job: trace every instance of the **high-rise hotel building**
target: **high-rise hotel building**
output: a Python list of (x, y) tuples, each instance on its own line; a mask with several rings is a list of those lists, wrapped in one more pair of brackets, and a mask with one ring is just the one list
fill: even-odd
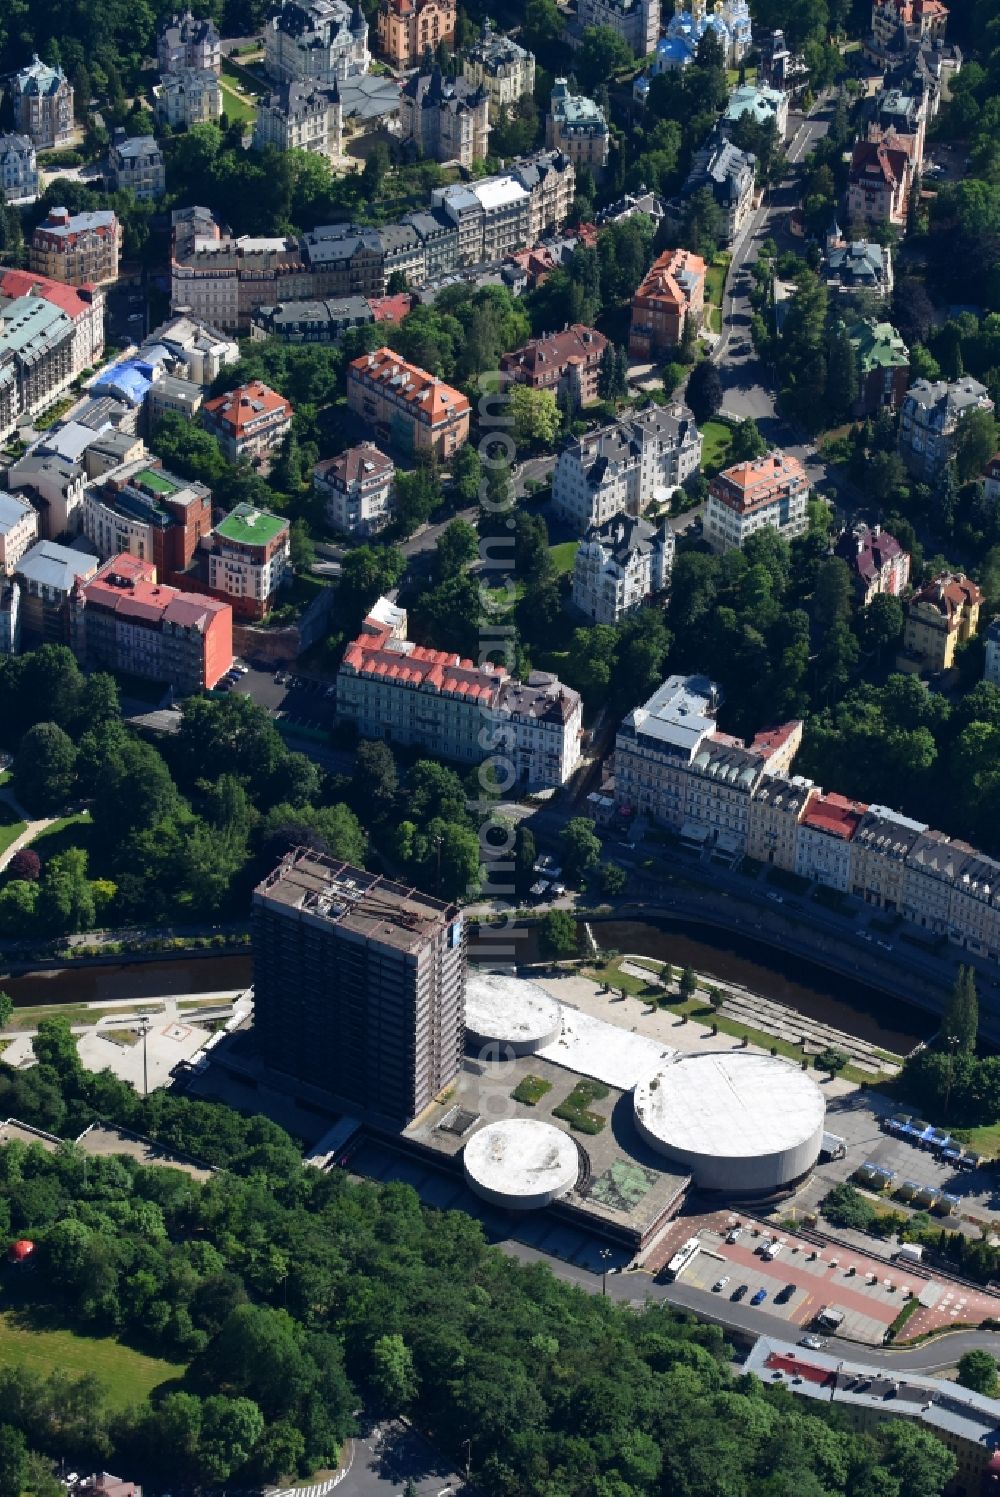
[(269, 1066), (371, 1114), (407, 1123), (457, 1076), (464, 1044), (466, 945), (463, 921), (456, 906), (313, 851), (301, 849), (289, 855), (255, 890), (253, 900), (255, 1031), (260, 1053)]

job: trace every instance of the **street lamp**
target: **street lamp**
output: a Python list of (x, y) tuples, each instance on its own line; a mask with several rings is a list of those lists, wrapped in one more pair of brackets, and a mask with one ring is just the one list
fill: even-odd
[(610, 1248), (605, 1247), (599, 1250), (599, 1255), (602, 1261), (602, 1296), (606, 1297), (607, 1290), (606, 1288), (608, 1269), (608, 1261), (612, 1256)]
[(468, 1483), (471, 1470), (471, 1451), (472, 1445), (471, 1438), (466, 1438), (460, 1442), (466, 1451), (465, 1478)]
[(138, 1028), (138, 1032), (142, 1039), (143, 1049), (143, 1092), (144, 1098), (148, 1096), (148, 1072), (147, 1049), (147, 1037), (152, 1027), (149, 1017), (144, 1015), (141, 1019)]

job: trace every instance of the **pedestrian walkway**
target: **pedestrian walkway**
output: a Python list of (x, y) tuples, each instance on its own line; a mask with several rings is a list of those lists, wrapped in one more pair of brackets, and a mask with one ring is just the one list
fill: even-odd
[(57, 818), (47, 818), (31, 819), (28, 813), (18, 800), (14, 792), (8, 785), (0, 789), (0, 799), (10, 807), (17, 819), (26, 823), (25, 828), (4, 851), (0, 857), (0, 872), (5, 870), (17, 852), (28, 845), (45, 830), (52, 825)]

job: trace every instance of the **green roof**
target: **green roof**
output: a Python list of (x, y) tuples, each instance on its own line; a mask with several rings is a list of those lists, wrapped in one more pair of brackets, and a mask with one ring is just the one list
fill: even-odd
[(862, 373), (867, 373), (877, 368), (905, 367), (909, 365), (909, 353), (899, 333), (890, 323), (863, 320), (849, 329), (848, 336), (851, 343), (856, 348)]
[(134, 475), (133, 481), (138, 484), (142, 484), (158, 494), (171, 494), (177, 492), (179, 485), (159, 470), (146, 468), (140, 471)]
[(216, 534), (227, 540), (246, 545), (267, 545), (287, 528), (287, 520), (244, 503), (239, 505), (216, 526)]

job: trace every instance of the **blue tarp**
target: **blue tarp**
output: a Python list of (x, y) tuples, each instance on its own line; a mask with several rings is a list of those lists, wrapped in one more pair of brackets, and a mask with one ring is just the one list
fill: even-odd
[(142, 405), (153, 381), (153, 366), (145, 361), (131, 360), (114, 366), (102, 374), (91, 387), (91, 393), (101, 392), (118, 396), (135, 406)]

